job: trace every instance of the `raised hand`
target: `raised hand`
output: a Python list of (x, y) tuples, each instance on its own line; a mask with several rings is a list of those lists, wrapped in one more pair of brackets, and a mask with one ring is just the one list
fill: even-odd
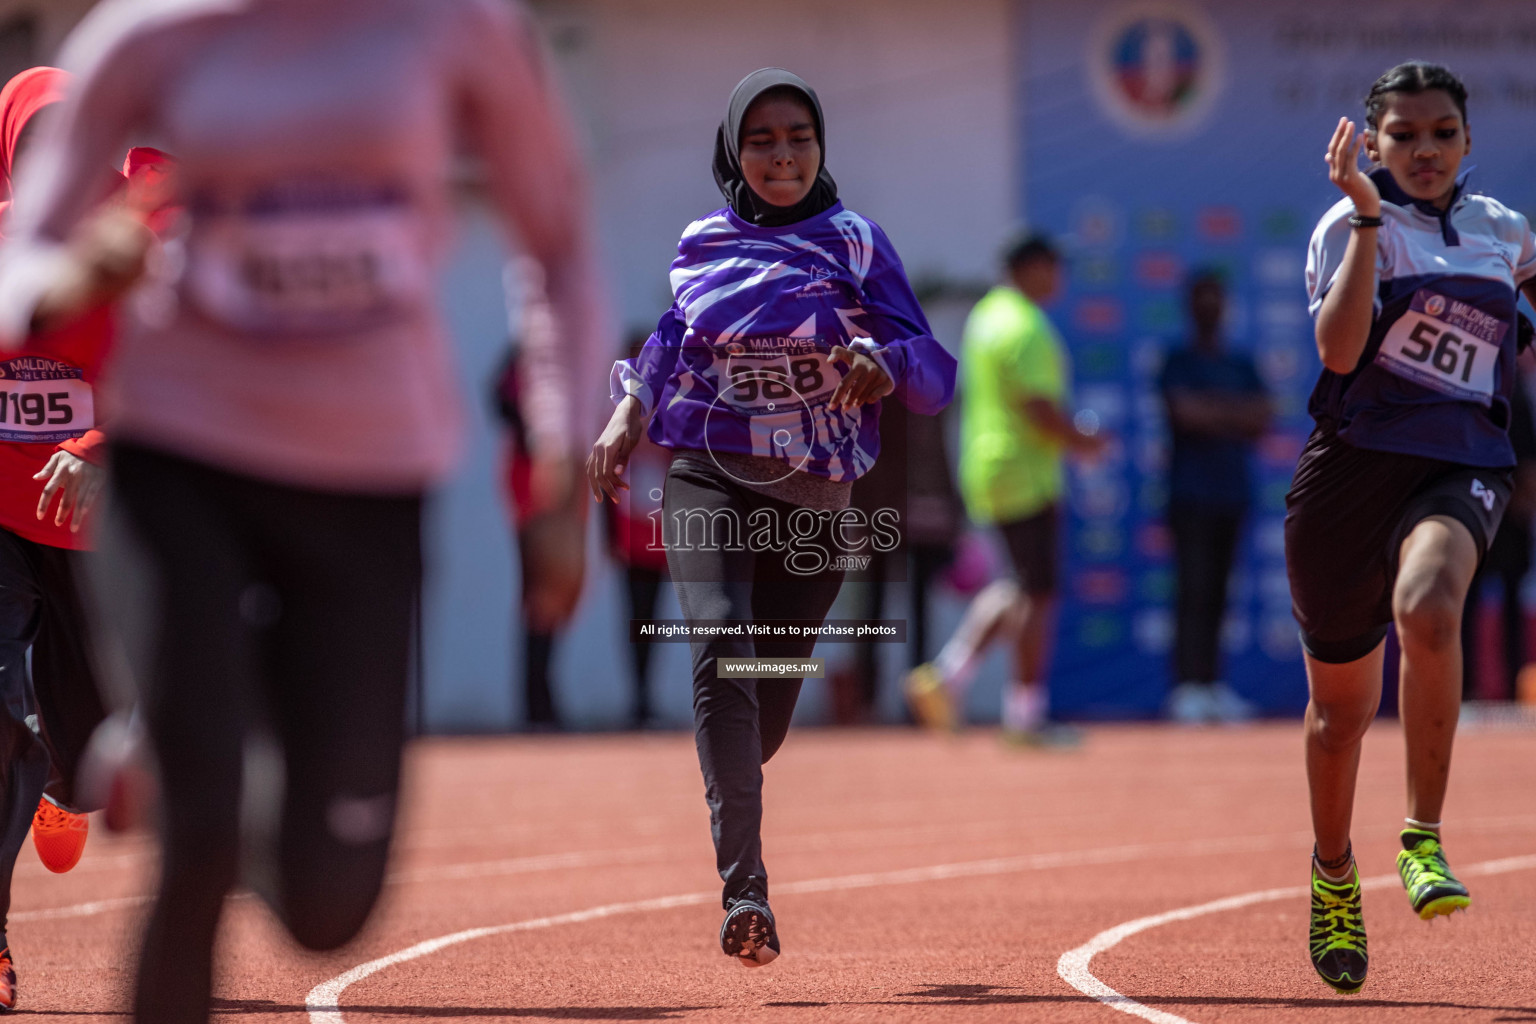
[(1381, 198), (1376, 185), (1360, 168), (1359, 159), (1364, 143), (1364, 133), (1357, 133), (1355, 122), (1341, 117), (1330, 141), (1325, 157), (1329, 172), (1329, 178), (1354, 204), (1358, 215), (1365, 216), (1380, 216)]

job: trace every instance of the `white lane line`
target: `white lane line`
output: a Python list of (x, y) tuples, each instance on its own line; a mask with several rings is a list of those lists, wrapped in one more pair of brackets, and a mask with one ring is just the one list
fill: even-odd
[[(533, 855), (459, 864), (425, 866), (400, 870), (389, 875), (388, 884), (461, 880), (553, 870), (670, 860), (698, 848), (694, 843), (685, 847), (660, 845), (640, 846), (626, 848)], [(803, 834), (775, 840), (775, 848), (779, 855), (797, 851), (847, 848), (854, 844), (878, 844), (884, 849), (922, 844), (931, 840), (952, 840), (966, 833), (990, 832), (1007, 823), (1000, 822), (973, 825), (885, 828)]]
[[(387, 885), (490, 877), (620, 863), (625, 861), (625, 851), (613, 850), (544, 855), (410, 869), (393, 873), (385, 879)], [(138, 907), (150, 903), (154, 896), (145, 894), (133, 896), (91, 901), (59, 907), (15, 912), (8, 915), (9, 922), (47, 921), (85, 917)], [(676, 850), (665, 847), (648, 847), (629, 851), (637, 857), (657, 859)], [(229, 899), (249, 898), (250, 893), (234, 893)]]
[[(386, 884), (393, 885), (433, 881), (478, 878), (617, 863), (622, 859), (622, 851), (595, 851), (588, 853), (545, 855), (415, 869), (393, 873), (386, 880)], [(133, 909), (153, 901), (153, 895), (140, 895), (91, 901), (59, 907), (14, 912), (8, 915), (8, 921), (15, 923), (58, 920), (94, 916), (120, 910)], [(637, 851), (640, 856), (654, 856), (666, 848), (656, 847)], [(249, 893), (234, 893), (229, 899), (248, 898)]]
[(719, 899), (719, 893), (704, 892), (678, 895), (640, 901), (610, 904), (579, 911), (496, 926), (475, 928), (421, 942), (390, 955), (367, 962), (313, 988), (305, 1000), (312, 1024), (344, 1024), (345, 1020), (339, 1006), (340, 995), (351, 985), (391, 966), (432, 954), (445, 948), (478, 939), (507, 933), (536, 930), (584, 922), (621, 914), (649, 912), (708, 903)]
[[(1099, 864), (1127, 862), (1151, 856), (1194, 856), (1284, 848), (1310, 836), (1310, 832), (1171, 843), (1139, 844), (1085, 850), (1054, 852), (808, 880), (774, 886), (777, 895), (819, 893)], [(638, 901), (609, 904), (578, 911), (505, 924), (473, 928), (417, 943), (407, 948), (360, 965), (312, 989), (305, 1000), (312, 1024), (346, 1024), (339, 1002), (344, 991), (357, 982), (390, 967), (436, 953), (448, 947), (492, 936), (580, 923), (616, 915), (642, 913), (717, 902), (718, 892), (682, 894)]]
[[(773, 846), (780, 856), (790, 852), (849, 848), (855, 843), (878, 844), (887, 850), (895, 845), (919, 845), (929, 840), (953, 840), (964, 835), (985, 838), (1018, 825), (1012, 818), (923, 826), (890, 826), (776, 835)], [(500, 874), (514, 874), (537, 870), (589, 867), (628, 857), (652, 855), (664, 858), (677, 855), (681, 848), (652, 845), (640, 847), (532, 855), (461, 864), (403, 869), (392, 876), (402, 882), (425, 881)], [(72, 872), (74, 876), (136, 867), (153, 861), (159, 853), (154, 843), (146, 841), (140, 848), (98, 855), (91, 848)], [(1457, 823), (1457, 834), (1523, 830), (1536, 825), (1536, 815), (1481, 818)], [(499, 834), (533, 834), (532, 828), (509, 826), (468, 830), (454, 845), (465, 846), (465, 837)], [(16, 863), (16, 878), (51, 878), (55, 875), (36, 861), (25, 859)], [(402, 832), (395, 843), (396, 854), (409, 849), (425, 849), (435, 845), (411, 841), (423, 829), (414, 833)]]
[[(1069, 984), (1112, 1009), (1158, 1024), (1196, 1024), (1186, 1018), (1147, 1006), (1113, 989), (1093, 975), (1090, 968), (1093, 957), (1114, 947), (1126, 938), (1162, 925), (1278, 900), (1307, 897), (1309, 889), (1304, 886), (1291, 886), (1243, 894), (1140, 918), (1101, 932), (1084, 944), (1062, 954), (1057, 965), (1058, 975)], [(1479, 863), (1457, 870), (1461, 876), (1492, 875), (1536, 868), (1536, 855), (1526, 855)], [(1362, 880), (1362, 887), (1371, 889), (1401, 884), (1399, 875), (1376, 876)]]
[[(583, 851), (570, 853), (535, 855), (459, 864), (427, 866), (393, 872), (386, 879), (387, 885), (453, 881), (599, 866), (664, 860), (679, 855), (678, 847), (651, 846), (626, 849)], [(152, 894), (91, 901), (71, 905), (10, 913), (9, 920), (14, 922), (45, 921), (86, 917), (140, 906), (152, 902)], [(828, 846), (827, 842), (817, 842), (814, 846)], [(240, 898), (249, 894), (236, 894), (230, 898)]]
[[(494, 826), (472, 827), (463, 826), (401, 829), (396, 840), (397, 850), (425, 850), (450, 847), (457, 848), (484, 842), (570, 840), (578, 836), (596, 835), (613, 840), (616, 831), (609, 825), (561, 826), (557, 835), (547, 828), (510, 824)], [(783, 848), (783, 844), (805, 842), (820, 844), (845, 838), (864, 838), (873, 841), (884, 835), (903, 837), (942, 832), (951, 835), (958, 829), (970, 831), (1002, 832), (1017, 827), (1015, 819), (970, 820), (949, 826), (940, 825), (917, 827), (907, 824), (795, 833), (787, 832), (775, 838), (775, 849)], [(626, 819), (625, 825), (636, 841), (653, 841), (659, 836), (675, 832), (679, 818), (673, 817)]]
[[(387, 885), (397, 885), (482, 878), (665, 859), (678, 854), (677, 847), (654, 846), (619, 850), (580, 851), (571, 853), (538, 855), (450, 865), (427, 866), (394, 872), (386, 880)], [(87, 917), (140, 906), (152, 901), (153, 895), (144, 895), (91, 901), (59, 907), (13, 912), (8, 919), (13, 922), (46, 921)], [(1124, 859), (1124, 853), (1117, 848), (1109, 851), (1095, 850), (1036, 856), (1056, 859), (1048, 866), (1079, 862), (1088, 863), (1107, 854), (1114, 860)], [(1240, 845), (1234, 849), (1269, 848), (1275, 843), (1305, 838), (1301, 832), (1291, 836), (1257, 837), (1253, 840), (1238, 840), (1239, 845), (1260, 841), (1262, 846)], [(1137, 851), (1160, 849), (1139, 846), (1128, 848)], [(229, 898), (244, 898), (250, 894), (238, 893)], [(793, 889), (775, 889), (779, 891), (797, 891)]]
[[(654, 845), (632, 848), (535, 855), (447, 865), (424, 866), (394, 872), (386, 880), (391, 885), (469, 879), (667, 859), (679, 855), (680, 847)], [(802, 835), (790, 842), (776, 842), (775, 847), (781, 855), (788, 849), (820, 849), (837, 848), (839, 839), (860, 839), (878, 835), (888, 836), (886, 848), (897, 844), (888, 840), (906, 840), (920, 842), (928, 838), (951, 838), (964, 829), (963, 825), (955, 829), (928, 828), (860, 830)], [(1536, 817), (1489, 819), (1458, 826), (1460, 832), (1481, 831), (1536, 824)], [(1103, 850), (1034, 856), (1059, 856), (1062, 861), (1047, 866), (1075, 863), (1092, 863), (1094, 857), (1107, 856), (1114, 862), (1123, 858), (1122, 847)], [(1266, 845), (1254, 848), (1252, 838), (1208, 842), (1203, 848), (1215, 852), (1252, 849), (1269, 849), (1275, 837), (1256, 837)], [(1298, 832), (1279, 838), (1289, 841), (1310, 838), (1310, 833)], [(998, 863), (1011, 863), (1017, 858), (1003, 858)], [(1224, 846), (1221, 842), (1236, 842), (1236, 847)], [(1150, 847), (1135, 846), (1127, 848), (1139, 851)]]
[(677, 854), (676, 847), (650, 846), (635, 848), (631, 851), (605, 850), (536, 855), (450, 865), (424, 866), (391, 873), (385, 881), (391, 885), (433, 881), (457, 880), (624, 863), (632, 858), (637, 861), (656, 860)]
[[(392, 873), (386, 881), (390, 885), (480, 878), (635, 862), (639, 858), (664, 859), (679, 852), (673, 847), (653, 846), (627, 849), (583, 851), (571, 853), (548, 854), (406, 869)], [(884, 836), (914, 840), (940, 837), (937, 828), (848, 830), (838, 832), (802, 834), (775, 845), (782, 853), (790, 849), (818, 849), (837, 848), (837, 840)], [(9, 915), (11, 921), (45, 921), (86, 917), (139, 906), (152, 901), (151, 894), (15, 912)], [(1478, 832), (1520, 830), (1536, 822), (1536, 816), (1475, 819), (1458, 826), (1458, 832)], [(1101, 850), (1060, 854), (1060, 864), (1097, 862), (1093, 858), (1107, 854)], [(154, 849), (140, 854), (127, 854), (104, 859), (126, 864), (154, 855)], [(1299, 832), (1279, 839), (1310, 839), (1310, 833)], [(1114, 862), (1123, 858), (1118, 849), (1107, 852)], [(952, 838), (957, 831), (948, 829), (943, 836)], [(77, 871), (91, 864), (83, 861)], [(1273, 848), (1267, 844), (1256, 849)]]
[(146, 895), (134, 896), (93, 901), (61, 907), (27, 911), (15, 912), (8, 915), (8, 921), (12, 923), (63, 919), (92, 916), (117, 910), (135, 907), (149, 903), (152, 897)]
[[(96, 856), (88, 854), (69, 872), (78, 877), (91, 873), (105, 872), (138, 866), (149, 860), (158, 851), (152, 850)], [(13, 878), (50, 878), (58, 874), (47, 869), (40, 862), (28, 859), (15, 864)]]

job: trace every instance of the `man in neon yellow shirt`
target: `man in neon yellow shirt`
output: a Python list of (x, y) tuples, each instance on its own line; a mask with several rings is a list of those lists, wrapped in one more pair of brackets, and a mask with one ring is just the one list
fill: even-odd
[(1096, 456), (1105, 442), (1087, 422), (1079, 429), (1068, 409), (1070, 365), (1060, 338), (1041, 308), (1060, 291), (1060, 256), (1047, 238), (1032, 236), (1012, 246), (1006, 256), (1007, 282), (992, 289), (973, 309), (966, 324), (960, 361), (963, 393), (960, 488), (973, 521), (997, 526), (1008, 548), (1017, 579), (995, 581), (976, 596), (957, 631), (935, 660), (916, 669), (907, 678), (908, 699), (919, 722), (948, 730), (958, 725), (958, 707), (985, 650), (997, 639), (1007, 636), (1013, 643), (1014, 676), (1004, 692), (1002, 718), (1005, 735), (1024, 740), (1044, 740), (1060, 734), (1047, 728), (1048, 701), (1045, 686), (1057, 591), (1059, 501), (1064, 490), (1063, 455)]

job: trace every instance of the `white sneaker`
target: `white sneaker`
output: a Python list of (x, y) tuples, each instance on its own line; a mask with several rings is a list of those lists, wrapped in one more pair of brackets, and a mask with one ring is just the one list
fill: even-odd
[(1048, 719), (1049, 697), (1045, 686), (1038, 684), (1027, 685), (1009, 682), (1004, 688), (1001, 715), (1001, 725), (1005, 732), (1030, 733), (1042, 727)]
[(1226, 682), (1216, 682), (1210, 688), (1210, 695), (1213, 703), (1215, 720), (1227, 724), (1240, 723), (1252, 720), (1257, 715), (1257, 708), (1253, 703), (1240, 696)]
[(1166, 704), (1166, 716), (1176, 722), (1188, 725), (1203, 724), (1219, 720), (1219, 715), (1214, 688), (1211, 684), (1184, 682), (1175, 687), (1170, 694)]

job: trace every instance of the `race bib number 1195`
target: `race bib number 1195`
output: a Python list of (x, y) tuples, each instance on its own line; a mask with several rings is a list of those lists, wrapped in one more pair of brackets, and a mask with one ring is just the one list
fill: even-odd
[(1408, 310), (1388, 330), (1375, 361), (1389, 371), (1454, 398), (1489, 405), (1494, 388), (1494, 372), (1503, 338), (1510, 327), (1506, 322), (1471, 305), (1423, 288), (1414, 295)]
[(95, 425), (92, 386), (84, 381), (80, 370), (67, 364), (43, 357), (23, 356), (0, 362), (0, 441), (9, 442), (55, 444), (84, 434)]

